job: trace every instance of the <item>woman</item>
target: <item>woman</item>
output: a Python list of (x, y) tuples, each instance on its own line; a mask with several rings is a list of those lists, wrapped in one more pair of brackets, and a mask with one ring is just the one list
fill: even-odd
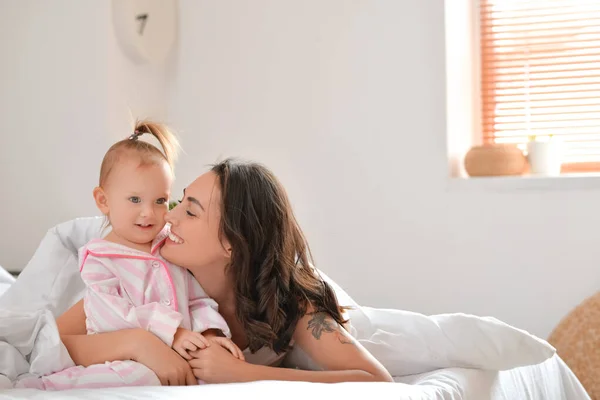
[[(208, 295), (219, 303), (219, 311), (230, 327), (234, 343), (245, 351), (246, 361), (238, 360), (220, 346), (212, 346), (192, 353), (188, 362), (149, 332), (139, 329), (125, 330), (86, 336), (85, 317), (81, 301), (57, 319), (62, 340), (76, 364), (85, 366), (116, 360), (132, 359), (145, 365), (156, 373), (163, 385), (196, 384), (196, 378), (209, 383), (238, 382), (261, 380), (296, 380), (318, 382), (368, 381), (392, 381), (391, 376), (343, 327), (344, 321), (333, 290), (318, 275), (309, 263), (309, 248), (291, 209), (285, 190), (269, 170), (259, 164), (225, 160), (198, 178), (185, 191), (181, 204), (165, 217), (171, 225), (171, 235), (161, 250), (161, 256), (168, 261), (191, 271)], [(300, 347), (322, 370), (317, 371), (277, 368), (278, 363), (292, 345)]]

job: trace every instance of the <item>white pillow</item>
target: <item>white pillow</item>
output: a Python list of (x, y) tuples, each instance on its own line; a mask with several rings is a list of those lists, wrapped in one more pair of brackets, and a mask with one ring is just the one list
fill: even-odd
[[(340, 304), (354, 307), (349, 313), (351, 325), (350, 332), (372, 355), (382, 363), (392, 376), (402, 376), (422, 373), (444, 368), (457, 367), (493, 370), (507, 370), (523, 366), (538, 364), (552, 357), (557, 351), (545, 341), (523, 330), (516, 328), (491, 317), (481, 317), (459, 313), (427, 316), (409, 311), (361, 307), (338, 285), (321, 271), (321, 275), (333, 288)], [(288, 365), (314, 369), (315, 365), (303, 352), (294, 350)]]
[(427, 316), (413, 312), (362, 307), (362, 311), (371, 326), (360, 327), (365, 336), (358, 338), (362, 345), (385, 366), (392, 375), (397, 376), (416, 374), (442, 368), (459, 367), (501, 371), (541, 363), (555, 355), (555, 349), (545, 341), (523, 330), (518, 329), (491, 317), (481, 317), (459, 313)]

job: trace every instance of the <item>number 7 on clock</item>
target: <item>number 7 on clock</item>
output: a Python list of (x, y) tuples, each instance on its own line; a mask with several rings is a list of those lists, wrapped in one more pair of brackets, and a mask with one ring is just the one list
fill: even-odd
[(139, 31), (138, 31), (140, 35), (144, 35), (143, 34), (148, 17), (148, 14), (146, 13), (142, 14), (140, 14), (136, 16), (136, 20), (140, 22), (140, 26)]

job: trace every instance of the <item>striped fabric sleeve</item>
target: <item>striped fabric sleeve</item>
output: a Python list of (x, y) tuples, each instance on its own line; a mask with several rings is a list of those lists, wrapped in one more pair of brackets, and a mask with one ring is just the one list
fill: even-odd
[(95, 257), (88, 253), (81, 271), (81, 276), (87, 287), (84, 297), (84, 307), (88, 332), (91, 331), (96, 333), (133, 328), (141, 328), (151, 332), (168, 345), (172, 346), (174, 334), (182, 321), (182, 315), (165, 305), (158, 302), (154, 302), (136, 306), (129, 300), (128, 295), (122, 288), (121, 278), (114, 274), (111, 269), (104, 262), (112, 262), (105, 258)]
[(209, 329), (220, 329), (226, 337), (231, 338), (231, 332), (225, 320), (218, 312), (218, 305), (213, 299), (208, 297), (196, 279), (189, 276), (188, 286), (189, 284), (189, 306), (192, 331), (201, 333)]

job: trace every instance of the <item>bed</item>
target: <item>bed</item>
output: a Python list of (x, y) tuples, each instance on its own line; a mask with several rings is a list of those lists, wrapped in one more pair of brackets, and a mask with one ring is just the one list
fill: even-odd
[(14, 390), (0, 391), (0, 399), (121, 399), (125, 400), (160, 399), (240, 398), (247, 399), (278, 399), (337, 398), (341, 399), (368, 398), (406, 400), (550, 400), (576, 400), (589, 398), (579, 383), (557, 356), (540, 365), (515, 369), (499, 373), (495, 372), (464, 369), (446, 369), (416, 376), (397, 378), (398, 384), (373, 383), (312, 384), (314, 383), (266, 381), (240, 384), (207, 385), (192, 387), (155, 387), (110, 389), (76, 390), (60, 392), (43, 392), (32, 390)]
[[(28, 265), (16, 281), (0, 269), (0, 399), (59, 399), (77, 398), (100, 399), (162, 399), (173, 398), (184, 399), (236, 397), (264, 399), (349, 398), (363, 398), (421, 400), (521, 400), (532, 399), (581, 400), (590, 398), (581, 384), (548, 343), (528, 333), (494, 319), (462, 314), (428, 316), (401, 310), (378, 309), (360, 306), (340, 287), (322, 272), (323, 277), (332, 285), (341, 303), (354, 307), (350, 313), (352, 334), (393, 374), (396, 383), (355, 383), (323, 384), (269, 381), (238, 384), (207, 385), (188, 387), (145, 387), (110, 389), (92, 389), (55, 392), (44, 392), (28, 389), (12, 389), (12, 384), (36, 352), (27, 346), (38, 336), (51, 337), (56, 328), (52, 319), (80, 298), (83, 287), (78, 276), (76, 257), (77, 248), (100, 231), (101, 220), (91, 218), (69, 221), (50, 230)], [(287, 359), (289, 367), (312, 368), (311, 361), (305, 358), (301, 351), (294, 351)], [(55, 334), (53, 343), (39, 343), (48, 355), (55, 345), (57, 351), (66, 351)]]
[(132, 400), (176, 398), (180, 399), (219, 398), (235, 398), (242, 395), (244, 399), (277, 399), (338, 398), (367, 398), (409, 400), (547, 400), (571, 400), (590, 399), (584, 389), (557, 355), (542, 364), (499, 372), (457, 368), (450, 368), (413, 376), (398, 377), (395, 384), (377, 383), (346, 383), (329, 385), (300, 382), (286, 382), (268, 381), (239, 384), (208, 385), (192, 387), (150, 387), (109, 389), (75, 390), (59, 392), (42, 392), (34, 390), (9, 389), (0, 391), (0, 399), (115, 399)]

